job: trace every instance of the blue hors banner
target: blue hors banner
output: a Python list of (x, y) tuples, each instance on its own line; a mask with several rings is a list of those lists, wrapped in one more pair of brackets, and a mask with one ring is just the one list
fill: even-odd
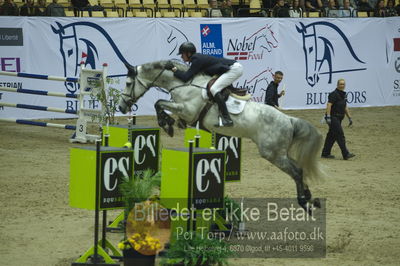
[[(126, 71), (125, 64), (136, 65), (154, 61), (172, 59), (181, 60), (178, 51), (179, 45), (186, 41), (192, 41), (201, 53), (234, 59), (244, 65), (244, 74), (233, 86), (245, 88), (251, 93), (253, 101), (264, 102), (265, 91), (275, 72), (279, 70), (285, 74), (278, 90), (285, 89), (287, 94), (279, 100), (283, 109), (311, 109), (322, 108), (326, 105), (328, 93), (335, 89), (337, 80), (343, 77), (346, 81), (347, 98), (350, 107), (400, 105), (400, 18), (346, 18), (342, 19), (318, 18), (287, 19), (273, 18), (187, 18), (183, 19), (81, 18), (0, 17), (0, 70), (69, 77), (78, 77), (80, 62), (84, 62), (86, 68), (101, 69), (104, 62), (108, 63), (109, 87), (124, 89)], [(78, 87), (66, 82), (27, 79), (0, 75), (0, 87), (9, 87), (21, 89), (44, 89), (56, 92), (77, 94)], [(75, 99), (47, 97), (0, 91), (0, 102), (18, 103), (47, 106), (72, 110), (78, 106)], [(74, 115), (0, 107), (0, 118), (57, 118), (72, 117)], [(169, 99), (169, 95), (152, 88), (133, 108), (137, 115), (155, 115), (154, 104), (158, 99)]]

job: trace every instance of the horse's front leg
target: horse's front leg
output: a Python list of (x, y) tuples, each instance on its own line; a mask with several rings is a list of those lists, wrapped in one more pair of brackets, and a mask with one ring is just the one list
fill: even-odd
[(173, 124), (174, 126), (175, 121), (172, 117), (165, 112), (165, 110), (171, 111), (171, 112), (176, 114), (181, 110), (182, 110), (183, 105), (182, 104), (178, 104), (170, 101), (164, 100), (160, 100), (155, 103), (155, 108), (156, 110), (158, 123), (160, 127), (162, 127), (169, 136), (173, 137), (174, 133)]

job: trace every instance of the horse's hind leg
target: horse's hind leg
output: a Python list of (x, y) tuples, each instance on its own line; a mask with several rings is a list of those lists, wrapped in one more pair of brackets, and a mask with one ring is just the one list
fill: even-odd
[[(297, 196), (298, 204), (305, 210), (311, 213), (311, 209), (307, 206), (307, 202), (304, 184), (303, 181), (303, 172), (301, 168), (297, 167), (294, 161), (286, 155), (277, 155), (271, 152), (267, 149), (262, 150), (264, 151), (260, 151), (262, 157), (268, 160), (280, 169), (289, 175), (293, 178), (296, 184)], [(311, 197), (311, 192), (310, 195)]]
[(304, 191), (304, 192), (306, 200), (314, 206), (318, 208), (321, 208), (321, 204), (319, 199), (318, 198), (314, 198), (313, 200), (312, 195), (312, 194), (308, 186), (305, 183), (304, 188), (305, 186)]

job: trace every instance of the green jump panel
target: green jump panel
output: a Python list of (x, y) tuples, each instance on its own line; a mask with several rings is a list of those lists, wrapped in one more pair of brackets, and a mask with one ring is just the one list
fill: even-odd
[(199, 147), (206, 148), (215, 147), (215, 149), (225, 151), (226, 153), (226, 175), (225, 182), (236, 182), (241, 180), (241, 157), (242, 145), (241, 138), (238, 137), (228, 136), (216, 133), (211, 133), (204, 130), (198, 130), (195, 128), (186, 128), (185, 131), (185, 147), (189, 147), (188, 140), (195, 140), (196, 135), (200, 136), (199, 143)]
[(186, 128), (184, 138), (185, 142), (184, 146), (187, 147), (189, 147), (189, 145), (188, 141), (191, 140), (195, 140), (196, 135), (200, 136), (199, 141), (199, 147), (204, 148), (209, 148), (214, 147), (213, 144), (213, 134), (204, 130), (193, 128)]
[(161, 201), (162, 205), (169, 209), (173, 209), (180, 213), (187, 211), (190, 208), (194, 208), (197, 210), (208, 208), (222, 208), (224, 201), (225, 159), (225, 152), (213, 149), (199, 148), (194, 148), (190, 158), (189, 148), (181, 148), (177, 149), (163, 149), (162, 154), (163, 159), (162, 164)]
[(133, 150), (124, 148), (106, 147), (101, 147), (100, 152), (99, 165), (99, 169), (96, 169), (96, 147), (79, 147), (71, 148), (70, 153), (70, 182), (69, 201), (71, 207), (86, 209), (91, 210), (95, 210), (96, 192), (96, 180), (98, 177), (99, 191), (99, 210), (118, 209), (124, 207), (123, 199), (118, 188), (124, 177), (129, 177), (133, 176), (134, 166), (134, 157)]
[(150, 168), (154, 172), (158, 172), (160, 164), (159, 156), (160, 152), (160, 130), (159, 128), (136, 125), (114, 125), (105, 128), (105, 134), (109, 133), (109, 146), (116, 147), (123, 147), (128, 142), (130, 142), (134, 151), (134, 164), (135, 174), (138, 174)]

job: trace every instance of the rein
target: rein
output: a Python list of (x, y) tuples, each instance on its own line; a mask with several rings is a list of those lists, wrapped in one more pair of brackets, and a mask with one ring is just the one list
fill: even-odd
[(194, 84), (192, 84), (193, 79), (191, 79), (190, 83), (185, 83), (181, 85), (176, 86), (170, 89), (168, 92), (171, 92), (176, 89), (182, 87), (187, 86), (191, 86), (196, 87), (202, 89), (204, 89), (204, 87)]
[[(128, 105), (126, 106), (131, 106), (135, 101), (136, 103), (136, 99), (134, 95), (134, 89), (136, 81), (138, 81), (139, 84), (147, 89), (153, 87), (154, 84), (157, 80), (162, 74), (165, 70), (166, 69), (162, 69), (160, 72), (150, 84), (149, 86), (146, 86), (143, 81), (142, 81), (137, 77), (138, 75), (137, 66), (135, 66), (133, 70), (134, 74), (133, 82), (132, 87), (130, 94), (122, 93), (123, 96), (130, 97), (130, 98), (127, 102), (122, 96), (122, 100)], [(128, 73), (129, 75), (129, 72)]]

